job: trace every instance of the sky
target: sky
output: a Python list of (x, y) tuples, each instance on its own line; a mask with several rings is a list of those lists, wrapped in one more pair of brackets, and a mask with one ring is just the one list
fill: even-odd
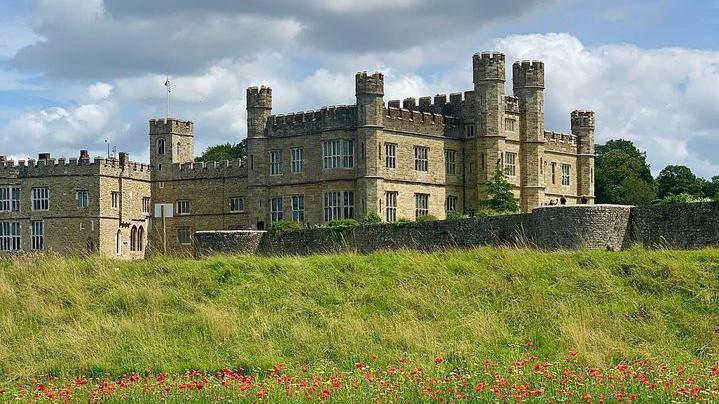
[[(239, 141), (246, 136), (244, 89), (252, 85), (272, 86), (274, 114), (317, 109), (325, 105), (354, 104), (354, 72), (381, 71), (385, 74), (385, 100), (472, 90), (471, 57), (476, 52), (493, 50), (506, 53), (508, 65), (516, 60), (536, 59), (545, 61), (545, 129), (568, 133), (570, 112), (575, 109), (593, 109), (597, 120), (596, 143), (619, 138), (630, 139), (646, 153), (654, 175), (669, 163), (687, 165), (698, 175), (708, 178), (719, 174), (719, 0), (542, 0), (361, 0), (35, 0), (0, 0), (0, 154), (18, 159), (49, 151), (53, 156), (76, 157), (80, 149), (90, 149), (92, 155), (104, 155), (107, 143), (131, 154), (133, 160), (148, 161), (148, 119), (166, 116), (166, 75), (172, 81), (171, 116), (195, 121), (197, 153), (214, 144)], [(511, 67), (507, 79), (507, 94), (511, 94)]]

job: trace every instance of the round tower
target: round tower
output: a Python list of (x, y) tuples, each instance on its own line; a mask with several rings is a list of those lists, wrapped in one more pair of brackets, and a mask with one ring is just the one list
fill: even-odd
[(364, 72), (360, 72), (355, 75), (356, 91), (356, 99), (358, 110), (358, 126), (383, 126), (383, 112), (384, 103), (383, 99), (384, 93), (384, 78), (383, 74), (378, 72), (371, 74)]
[(267, 119), (271, 115), (272, 109), (272, 89), (268, 87), (262, 86), (260, 87), (251, 87), (247, 88), (246, 98), (247, 120), (247, 138), (253, 138), (264, 137)]
[(571, 113), (571, 133), (577, 137), (577, 148), (578, 153), (577, 164), (578, 194), (587, 197), (592, 204), (594, 197), (594, 163), (595, 155), (594, 148), (595, 126), (595, 116), (593, 111), (581, 110), (576, 110)]
[(359, 217), (363, 217), (369, 212), (378, 213), (381, 218), (380, 201), (383, 196), (382, 190), (382, 181), (378, 179), (382, 164), (378, 149), (380, 145), (381, 134), (383, 130), (385, 110), (384, 105), (384, 75), (378, 71), (372, 74), (365, 72), (360, 72), (355, 75), (357, 113), (357, 130), (356, 135), (358, 148), (355, 149), (357, 175), (357, 193), (360, 198), (357, 202), (359, 206)]

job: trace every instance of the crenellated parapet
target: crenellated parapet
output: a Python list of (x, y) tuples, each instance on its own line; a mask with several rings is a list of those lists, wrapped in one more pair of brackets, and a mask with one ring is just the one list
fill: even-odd
[(385, 129), (414, 133), (455, 138), (461, 136), (462, 132), (462, 120), (452, 117), (430, 112), (424, 112), (417, 110), (412, 110), (401, 108), (388, 107), (385, 112)]
[(161, 118), (159, 119), (151, 119), (149, 122), (150, 135), (168, 134), (169, 133), (184, 135), (193, 135), (193, 121), (184, 121), (172, 118)]
[(545, 131), (544, 134), (545, 146), (545, 150), (577, 154), (577, 138), (575, 135), (551, 131)]
[(54, 158), (38, 160), (32, 159), (15, 161), (11, 160), (0, 161), (0, 178), (46, 177), (59, 176), (94, 176), (101, 175), (130, 177), (145, 180), (149, 180), (151, 166), (146, 164), (128, 161), (123, 164), (118, 159), (97, 157), (95, 159), (83, 158), (72, 158), (68, 159), (62, 158), (54, 159)]
[(356, 95), (368, 94), (371, 95), (384, 95), (384, 77), (382, 73), (378, 72), (370, 74), (366, 72), (358, 72), (355, 77), (356, 81)]
[(353, 105), (351, 106), (336, 106), (324, 107), (319, 110), (294, 113), (283, 115), (271, 115), (267, 121), (267, 135), (270, 137), (280, 137), (304, 135), (330, 130), (352, 129), (357, 126), (357, 107)]
[(525, 60), (523, 61), (518, 61), (513, 63), (513, 85), (514, 89), (527, 88), (531, 88), (544, 89), (545, 82), (544, 77), (544, 63), (540, 61), (533, 61)]
[(241, 159), (235, 160), (214, 161), (206, 162), (196, 162), (177, 164), (173, 164), (169, 169), (169, 178), (176, 180), (216, 179), (219, 178), (238, 178), (247, 176), (247, 169), (245, 165), (245, 161)]
[(428, 112), (437, 115), (441, 115), (462, 118), (465, 114), (465, 107), (469, 107), (474, 97), (474, 91), (467, 91), (463, 93), (458, 92), (449, 94), (449, 101), (447, 94), (437, 94), (433, 96), (427, 96), (419, 97), (418, 102), (416, 98), (410, 97), (403, 100), (390, 100), (387, 104), (387, 108), (393, 108), (410, 110), (414, 110), (422, 112)]
[(505, 54), (498, 52), (484, 52), (482, 53), (477, 53), (473, 55), (473, 75), (474, 83), (478, 83), (484, 81), (505, 81)]
[(571, 125), (573, 133), (581, 128), (595, 128), (595, 119), (593, 111), (583, 110), (576, 110), (571, 113)]
[(272, 109), (272, 88), (263, 86), (258, 87), (255, 86), (247, 88), (246, 93), (246, 100), (247, 108), (265, 108)]

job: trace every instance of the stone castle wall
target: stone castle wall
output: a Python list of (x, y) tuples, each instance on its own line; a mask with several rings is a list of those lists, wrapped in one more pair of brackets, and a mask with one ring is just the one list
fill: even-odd
[(535, 209), (532, 213), (464, 220), (398, 224), (384, 224), (346, 228), (317, 228), (278, 233), (250, 231), (230, 232), (197, 232), (195, 243), (195, 256), (204, 256), (214, 253), (252, 253), (266, 255), (306, 255), (322, 253), (345, 252), (369, 253), (374, 251), (403, 249), (430, 251), (452, 248), (469, 248), (483, 245), (500, 246), (522, 246), (545, 249), (578, 249), (582, 248), (620, 250), (635, 244), (641, 244), (648, 247), (695, 248), (719, 245), (719, 203), (698, 203), (637, 208), (617, 205), (589, 205), (544, 207)]

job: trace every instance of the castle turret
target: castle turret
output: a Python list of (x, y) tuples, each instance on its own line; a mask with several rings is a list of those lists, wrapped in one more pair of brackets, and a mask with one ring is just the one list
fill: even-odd
[(513, 63), (513, 88), (514, 96), (519, 100), (520, 118), (519, 127), (521, 144), (520, 157), (522, 197), (520, 203), (522, 210), (526, 212), (541, 204), (544, 200), (545, 185), (543, 177), (540, 173), (544, 155), (544, 64), (540, 61), (523, 61)]
[(170, 166), (175, 163), (185, 163), (194, 161), (194, 131), (192, 122), (169, 118), (170, 119), (153, 119), (149, 121), (150, 155), (150, 163), (153, 168), (153, 176), (162, 176), (163, 170), (168, 171)]
[(247, 138), (253, 138), (264, 137), (265, 133), (267, 119), (272, 114), (272, 92), (271, 88), (262, 86), (263, 87), (249, 87), (246, 94), (247, 116)]
[(384, 105), (384, 75), (378, 72), (371, 74), (360, 72), (355, 75), (356, 89), (357, 115), (357, 138), (359, 149), (355, 151), (357, 165), (356, 169), (358, 178), (357, 183), (359, 198), (359, 219), (369, 212), (380, 213), (382, 181), (378, 179), (379, 172), (382, 168), (380, 154), (380, 135), (383, 129), (385, 112)]
[(255, 229), (263, 229), (271, 222), (268, 215), (269, 209), (265, 208), (269, 205), (267, 182), (269, 173), (267, 137), (267, 123), (272, 111), (272, 89), (268, 87), (247, 87), (246, 96), (247, 124), (247, 146), (248, 188), (249, 194), (248, 201), (251, 212), (258, 212), (257, 216), (248, 218)]
[(477, 134), (477, 151), (475, 155), (475, 167), (477, 167), (477, 192), (479, 201), (489, 198), (483, 184), (493, 175), (496, 168), (501, 166), (502, 155), (505, 145), (505, 135), (503, 126), (505, 113), (505, 98), (504, 94), (505, 76), (505, 54), (495, 52), (493, 53), (476, 53), (473, 57), (473, 76), (475, 100), (475, 110), (474, 121)]
[(595, 119), (593, 111), (576, 110), (571, 113), (571, 133), (577, 137), (577, 146), (578, 156), (577, 163), (578, 195), (587, 197), (591, 203), (594, 199), (594, 145)]

